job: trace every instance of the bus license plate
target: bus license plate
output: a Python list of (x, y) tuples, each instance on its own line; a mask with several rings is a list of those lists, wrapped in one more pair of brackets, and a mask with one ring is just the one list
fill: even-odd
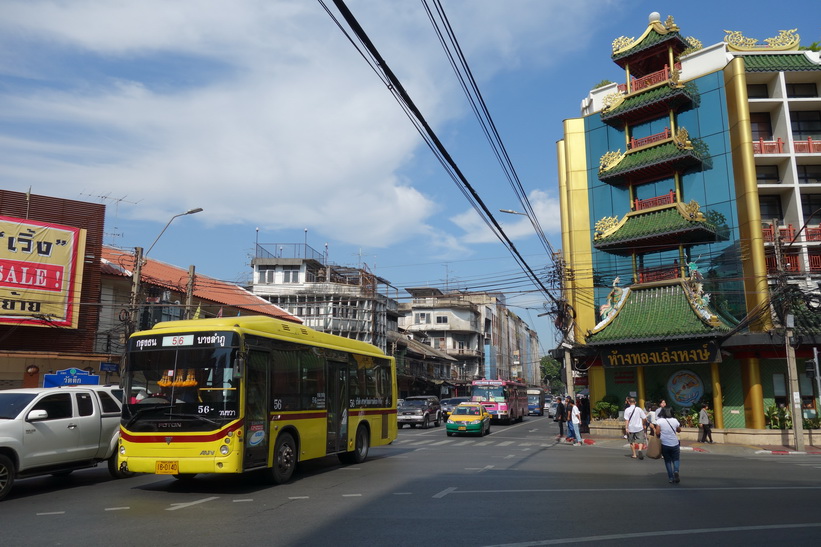
[(178, 461), (156, 461), (155, 464), (155, 474), (178, 474), (179, 470)]

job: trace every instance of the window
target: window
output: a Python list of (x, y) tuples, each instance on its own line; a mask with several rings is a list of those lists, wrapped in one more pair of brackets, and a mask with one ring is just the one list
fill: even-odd
[(299, 274), (300, 266), (283, 266), (283, 283), (299, 283)]
[(93, 415), (94, 411), (93, 403), (91, 399), (91, 395), (87, 393), (77, 393), (77, 401), (79, 416), (88, 416)]
[(790, 111), (791, 123), (791, 127), (794, 140), (805, 140), (810, 137), (814, 139), (821, 140), (821, 111)]
[(414, 323), (417, 324), (430, 324), (430, 314), (428, 313), (416, 313)]
[(756, 170), (757, 184), (778, 184), (782, 182), (779, 177), (778, 166), (774, 165), (757, 165)]
[(259, 283), (270, 284), (274, 283), (275, 266), (259, 266), (258, 270), (259, 274)]
[(787, 97), (792, 98), (811, 98), (818, 97), (817, 88), (815, 83), (787, 83), (786, 86)]
[(821, 194), (801, 194), (802, 209), (805, 220), (810, 220), (810, 216), (821, 209)]
[(770, 116), (770, 114), (766, 112), (752, 112), (750, 115), (750, 119), (752, 135), (753, 140), (763, 140), (767, 141), (772, 140), (772, 126)]
[(784, 217), (782, 212), (780, 196), (768, 195), (761, 195), (759, 199), (760, 202), (761, 218), (763, 222), (768, 222), (773, 218), (780, 220)]
[(747, 84), (747, 90), (748, 98), (768, 98), (768, 88), (766, 84)]
[(59, 419), (66, 419), (72, 417), (72, 402), (70, 393), (62, 393), (45, 397), (38, 402), (31, 410), (45, 410), (48, 414), (48, 420)]
[(817, 184), (821, 183), (821, 165), (797, 165), (798, 180), (800, 184)]
[(102, 407), (103, 413), (120, 413), (120, 406), (108, 393), (104, 392), (98, 392)]
[(436, 323), (439, 324), (447, 324), (448, 322), (448, 317), (446, 316), (436, 316)]

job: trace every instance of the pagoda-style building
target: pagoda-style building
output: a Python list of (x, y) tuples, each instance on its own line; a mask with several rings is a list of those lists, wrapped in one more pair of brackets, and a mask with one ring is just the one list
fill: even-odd
[[(790, 249), (774, 234), (796, 235), (798, 220), (809, 221), (807, 210), (790, 226), (784, 214), (772, 216), (784, 226), (772, 227), (767, 241), (768, 204), (776, 193), (758, 183), (771, 164), (788, 165), (791, 158), (757, 158), (767, 146), (751, 139), (750, 111), (763, 110), (767, 104), (749, 104), (748, 87), (766, 79), (782, 86), (769, 88), (773, 97), (787, 97), (793, 83), (815, 82), (815, 109), (821, 84), (821, 61), (817, 53), (798, 52), (797, 34), (784, 33), (764, 47), (731, 33), (726, 41), (706, 48), (697, 40), (682, 35), (672, 16), (663, 21), (656, 12), (639, 38), (620, 37), (613, 42), (612, 59), (623, 72), (623, 83), (609, 83), (591, 91), (583, 102), (582, 117), (564, 121), (564, 139), (558, 143), (560, 196), (562, 209), (563, 258), (569, 274), (565, 280), (566, 313), (558, 322), (565, 336), (566, 364), (574, 367), (575, 391), (588, 390), (592, 405), (608, 396), (619, 401), (634, 393), (641, 403), (665, 400), (684, 411), (706, 401), (712, 405), (718, 430), (766, 428), (766, 408), (785, 403), (787, 314), (799, 318), (806, 346), (796, 348), (800, 370), (818, 330), (806, 302), (821, 303), (804, 297), (818, 294), (821, 267), (812, 271), (812, 254), (821, 250), (808, 240), (814, 230), (792, 240)], [(806, 417), (817, 416), (818, 392), (806, 377), (798, 378)], [(807, 156), (795, 159), (793, 174), (803, 172), (798, 167), (821, 161), (821, 151), (810, 137)], [(802, 283), (780, 275), (794, 266), (807, 277)], [(804, 73), (794, 78), (789, 66)], [(810, 93), (809, 86), (799, 86), (802, 93)], [(783, 269), (774, 269), (776, 256)]]

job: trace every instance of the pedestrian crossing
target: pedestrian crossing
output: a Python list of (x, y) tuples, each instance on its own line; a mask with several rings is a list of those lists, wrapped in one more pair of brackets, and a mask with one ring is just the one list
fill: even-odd
[(558, 443), (552, 439), (541, 442), (531, 439), (513, 440), (491, 439), (480, 437), (475, 438), (424, 439), (412, 438), (397, 439), (393, 444), (405, 447), (438, 447), (449, 446), (458, 447), (465, 446), (486, 447), (490, 446), (503, 447), (540, 448), (546, 448), (554, 446)]
[(791, 454), (787, 455), (781, 454), (769, 454), (771, 455), (757, 456), (758, 457), (762, 457), (779, 464), (799, 466), (811, 469), (821, 469), (821, 455), (817, 454)]

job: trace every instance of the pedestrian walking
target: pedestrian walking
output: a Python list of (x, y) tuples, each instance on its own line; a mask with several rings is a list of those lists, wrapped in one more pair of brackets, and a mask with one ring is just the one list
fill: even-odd
[(646, 412), (635, 404), (635, 398), (629, 396), (627, 400), (630, 406), (625, 411), (625, 427), (628, 439), (632, 452), (632, 458), (644, 459), (643, 451), (646, 450), (646, 438), (645, 434), (646, 420)]
[(564, 439), (564, 425), (566, 421), (566, 409), (564, 404), (561, 398), (559, 398), (555, 412), (554, 417), (554, 421), (558, 422), (559, 430), (559, 434), (557, 438), (560, 439)]
[(663, 413), (659, 414), (656, 428), (656, 432), (660, 439), (661, 443), (661, 451), (667, 472), (669, 483), (680, 483), (680, 478), (679, 474), (680, 466), (680, 441), (677, 433), (681, 432), (681, 426), (679, 421), (671, 415), (669, 409), (665, 408)]
[(652, 436), (655, 435), (655, 426), (657, 423), (657, 416), (658, 406), (654, 404), (649, 405), (649, 410), (647, 413), (647, 418), (646, 420), (647, 424), (646, 433)]
[(567, 438), (567, 442), (574, 443), (578, 442), (578, 437), (577, 433), (575, 429), (573, 418), (573, 411), (575, 407), (572, 398), (568, 396), (565, 401), (566, 416), (567, 430), (568, 431)]
[(582, 445), (582, 434), (581, 430), (582, 426), (580, 404), (578, 403), (571, 406), (571, 421), (574, 431), (576, 438), (576, 445)]
[(700, 431), (699, 438), (699, 442), (709, 443), (712, 444), (713, 442), (711, 430), (712, 426), (711, 420), (708, 412), (709, 408), (709, 405), (705, 403), (699, 413), (699, 427)]

